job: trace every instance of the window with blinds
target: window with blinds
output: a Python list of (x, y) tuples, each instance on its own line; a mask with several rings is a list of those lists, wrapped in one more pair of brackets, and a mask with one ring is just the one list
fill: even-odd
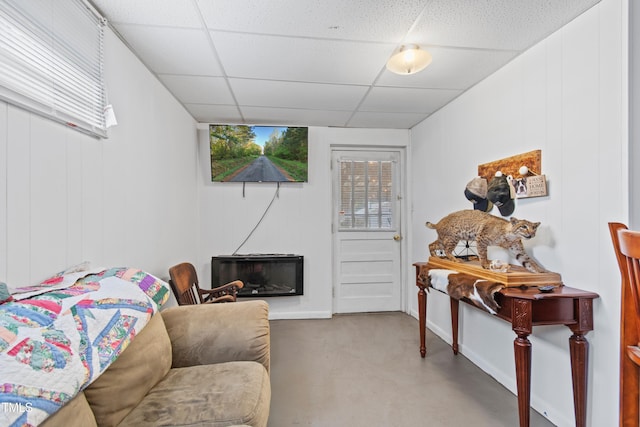
[(104, 117), (105, 97), (103, 69), (103, 19), (81, 0), (1, 0), (0, 5), (0, 99), (63, 123), (92, 135), (106, 137), (106, 130)]
[(395, 229), (393, 194), (393, 161), (378, 161), (340, 160), (339, 164), (340, 170), (340, 211), (339, 226), (341, 230), (355, 229), (364, 230), (390, 230)]

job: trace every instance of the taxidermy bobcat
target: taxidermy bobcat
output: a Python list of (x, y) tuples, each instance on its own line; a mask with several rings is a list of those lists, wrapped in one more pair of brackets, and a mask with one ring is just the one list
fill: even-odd
[(432, 256), (437, 256), (436, 251), (441, 250), (450, 261), (461, 262), (458, 258), (453, 257), (452, 252), (460, 240), (472, 240), (476, 242), (480, 262), (483, 268), (488, 269), (491, 262), (487, 259), (487, 246), (498, 246), (508, 250), (513, 254), (518, 262), (529, 271), (535, 273), (548, 272), (526, 254), (521, 238), (528, 239), (534, 237), (540, 223), (517, 219), (512, 217), (510, 221), (479, 210), (462, 210), (448, 215), (443, 218), (435, 225), (427, 221), (426, 226), (436, 230), (439, 238), (428, 246)]

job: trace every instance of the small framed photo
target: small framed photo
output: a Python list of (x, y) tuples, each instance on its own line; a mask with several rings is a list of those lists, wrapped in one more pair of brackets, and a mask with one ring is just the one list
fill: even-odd
[(530, 176), (514, 179), (513, 183), (515, 190), (516, 198), (526, 198), (547, 196), (547, 188), (545, 175), (536, 175), (534, 176)]

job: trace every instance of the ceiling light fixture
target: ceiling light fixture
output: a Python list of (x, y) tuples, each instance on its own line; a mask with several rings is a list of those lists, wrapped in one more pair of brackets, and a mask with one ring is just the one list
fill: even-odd
[(398, 48), (387, 62), (386, 66), (389, 71), (402, 75), (409, 75), (414, 74), (426, 68), (432, 62), (432, 57), (430, 53), (420, 48), (419, 45), (411, 44), (409, 45), (403, 45)]

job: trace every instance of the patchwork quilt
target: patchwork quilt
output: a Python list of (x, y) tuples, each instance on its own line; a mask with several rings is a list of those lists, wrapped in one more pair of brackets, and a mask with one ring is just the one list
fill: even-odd
[(36, 426), (89, 385), (116, 359), (168, 299), (170, 290), (167, 283), (141, 270), (129, 268), (113, 268), (57, 276), (37, 287), (26, 289), (13, 295), (13, 300), (0, 304), (0, 426)]

